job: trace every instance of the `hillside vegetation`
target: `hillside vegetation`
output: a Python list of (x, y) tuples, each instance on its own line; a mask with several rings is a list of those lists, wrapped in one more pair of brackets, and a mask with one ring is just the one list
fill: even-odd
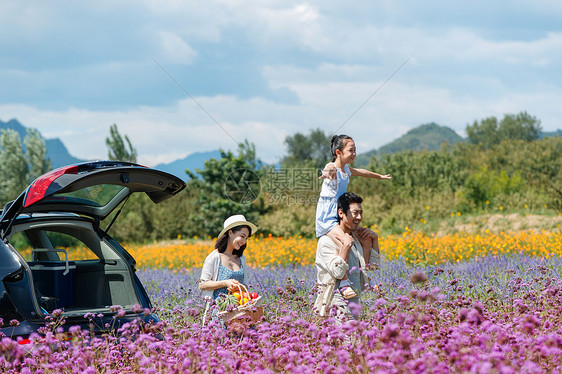
[(411, 130), (397, 139), (377, 149), (366, 152), (358, 155), (355, 162), (357, 167), (363, 167), (368, 165), (369, 161), (372, 156), (380, 156), (386, 154), (390, 154), (408, 150), (415, 151), (424, 151), (422, 150), (435, 151), (440, 150), (443, 144), (453, 145), (457, 143), (465, 140), (454, 131), (447, 127), (438, 125), (434, 123), (430, 123), (422, 125)]
[[(523, 113), (515, 116), (508, 115), (502, 120), (485, 119), (472, 125), (469, 140), (450, 145), (442, 145), (439, 150), (403, 151), (370, 158), (367, 165), (368, 170), (391, 174), (392, 179), (386, 181), (353, 177), (347, 190), (363, 196), (364, 223), (384, 234), (397, 234), (411, 229), (439, 235), (461, 231), (503, 231), (536, 229), (558, 230), (562, 208), (562, 138), (558, 136), (539, 139), (540, 124), (535, 118)], [(199, 177), (189, 181), (187, 189), (176, 197), (158, 206), (146, 203), (142, 198), (132, 199), (115, 226), (112, 234), (129, 241), (186, 238), (212, 239), (221, 229), (224, 218), (232, 214), (242, 214), (259, 225), (260, 232), (266, 235), (314, 237), (314, 226), (316, 203), (320, 189), (319, 168), (310, 165), (320, 164), (321, 153), (298, 164), (294, 157), (287, 157), (279, 170), (264, 166), (257, 159), (252, 143), (245, 142), (236, 154), (222, 151), (220, 158), (207, 161), (203, 170), (197, 170)], [(293, 143), (294, 148), (302, 152), (302, 148)]]
[[(411, 131), (369, 157), (357, 158), (354, 166), (392, 175), (392, 179), (384, 181), (353, 177), (348, 189), (364, 197), (364, 224), (374, 228), (383, 234), (397, 234), (411, 229), (439, 235), (463, 231), (502, 231), (537, 229), (558, 230), (562, 208), (562, 138), (556, 135), (544, 138), (538, 119), (523, 112), (516, 115), (507, 115), (502, 119), (489, 117), (468, 125), (466, 131), (468, 138), (463, 140), (451, 130), (435, 124), (427, 124)], [(220, 232), (225, 217), (234, 214), (242, 214), (259, 225), (261, 234), (313, 237), (316, 203), (320, 190), (319, 170), (329, 159), (329, 136), (318, 128), (308, 134), (294, 134), (286, 138), (287, 154), (277, 168), (265, 165), (258, 158), (254, 145), (246, 140), (236, 152), (220, 151), (218, 156), (207, 160), (203, 169), (187, 170), (188, 187), (176, 197), (156, 206), (145, 196), (134, 196), (128, 201), (110, 233), (122, 241), (141, 242), (194, 238), (210, 240)], [(10, 131), (4, 134), (3, 188), (7, 191), (22, 190), (11, 186), (18, 181), (8, 174), (18, 169), (8, 162), (13, 159), (5, 148), (22, 141)], [(107, 140), (122, 140), (115, 125), (115, 134)], [(35, 170), (39, 163), (29, 163), (28, 170)], [(22, 174), (25, 183), (32, 177)], [(129, 144), (129, 153), (134, 154), (134, 147)]]
[[(486, 228), (487, 216), (508, 215), (512, 224), (497, 224), (502, 230), (549, 227), (552, 220), (529, 220), (527, 215), (545, 215), (557, 217), (562, 207), (562, 177), (560, 173), (562, 160), (562, 137), (554, 137), (530, 142), (519, 140), (504, 141), (487, 150), (477, 145), (462, 143), (437, 151), (424, 151), (420, 152), (406, 151), (371, 159), (367, 169), (392, 174), (392, 181), (383, 181), (360, 178), (352, 178), (348, 189), (364, 197), (364, 223), (377, 226), (380, 231), (395, 233), (402, 231), (407, 227), (433, 232), (453, 230), (457, 227), (466, 227)], [(262, 226), (268, 227), (276, 234), (288, 234), (292, 231), (306, 235), (313, 235), (315, 205), (284, 207), (277, 206), (262, 219)], [(484, 215), (483, 218), (468, 219), (468, 217)], [(309, 226), (299, 224), (308, 220)]]

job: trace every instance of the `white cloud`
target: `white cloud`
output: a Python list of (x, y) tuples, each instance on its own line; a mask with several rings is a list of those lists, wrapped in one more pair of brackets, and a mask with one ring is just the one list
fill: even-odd
[(31, 107), (0, 105), (5, 120), (16, 116), (25, 126), (38, 128), (46, 137), (60, 137), (72, 154), (80, 158), (97, 159), (106, 157), (105, 137), (109, 134), (109, 125), (116, 123), (121, 134), (128, 135), (139, 153), (139, 160), (150, 167), (161, 162), (169, 162), (192, 153), (222, 148), (236, 151), (237, 143), (247, 139), (255, 144), (259, 157), (266, 162), (277, 162), (285, 153), (284, 138), (297, 132), (307, 133), (309, 129), (320, 127), (326, 132), (347, 133), (356, 139), (359, 151), (364, 152), (384, 145), (409, 130), (424, 123), (433, 122), (450, 127), (462, 134), (467, 123), (493, 115), (501, 118), (505, 113), (516, 113), (525, 110), (541, 119), (545, 130), (552, 131), (562, 127), (562, 111), (555, 104), (562, 100), (562, 90), (506, 94), (493, 100), (467, 95), (461, 98), (446, 88), (410, 85), (392, 82), (376, 95), (342, 127), (343, 123), (373, 91), (371, 84), (345, 83), (295, 85), (290, 87), (300, 96), (302, 105), (285, 105), (259, 99), (241, 100), (231, 96), (201, 97), (196, 99), (214, 118), (209, 117), (193, 100), (186, 98), (168, 107), (141, 107), (123, 111), (91, 111), (76, 109), (61, 111), (40, 111)]
[(166, 61), (188, 65), (192, 63), (198, 54), (195, 50), (180, 37), (174, 33), (163, 31), (159, 31), (162, 54), (166, 57)]
[[(60, 137), (73, 155), (82, 158), (104, 158), (107, 152), (104, 140), (114, 122), (122, 134), (128, 134), (146, 165), (172, 161), (191, 153), (222, 148), (236, 150), (236, 142), (246, 138), (255, 143), (258, 154), (266, 162), (276, 162), (285, 154), (284, 138), (297, 132), (306, 132), (314, 128), (348, 133), (356, 139), (360, 153), (381, 146), (422, 123), (435, 122), (462, 133), (467, 123), (486, 117), (525, 110), (541, 119), (545, 130), (562, 129), (560, 103), (562, 97), (559, 64), (562, 48), (562, 31), (556, 19), (562, 14), (562, 6), (549, 0), (505, 2), (439, 3), (356, 2), (283, 0), (257, 2), (246, 0), (210, 0), (203, 3), (175, 0), (151, 0), (116, 2), (106, 0), (71, 3), (0, 2), (0, 23), (13, 32), (0, 35), (0, 74), (4, 95), (0, 94), (0, 119), (16, 118), (26, 126), (38, 128), (46, 137)], [(212, 119), (146, 56), (145, 51), (153, 55), (197, 99)], [(299, 99), (291, 104), (276, 102), (266, 97), (267, 90), (290, 90)], [(351, 118), (352, 113), (413, 53), (414, 57)], [(240, 79), (227, 79), (240, 73)]]

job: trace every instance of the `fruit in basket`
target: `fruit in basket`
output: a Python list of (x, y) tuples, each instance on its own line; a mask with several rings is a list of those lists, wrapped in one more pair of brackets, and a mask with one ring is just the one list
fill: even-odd
[(240, 300), (241, 298), (241, 296), (239, 292), (233, 292), (232, 295), (238, 299), (236, 300)]
[(255, 292), (251, 292), (250, 295), (251, 299), (256, 299), (260, 296)]
[(247, 303), (248, 303), (249, 299), (246, 297), (245, 297), (241, 300), (240, 304), (241, 302), (241, 305), (243, 305)]
[(239, 300), (233, 295), (228, 295), (224, 294), (219, 296), (216, 300), (217, 305), (220, 311), (226, 311), (230, 305), (235, 306), (239, 305)]

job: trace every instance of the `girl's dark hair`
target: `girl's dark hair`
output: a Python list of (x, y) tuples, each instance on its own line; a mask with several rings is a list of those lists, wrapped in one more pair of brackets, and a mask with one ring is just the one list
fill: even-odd
[[(232, 231), (234, 233), (239, 231), (243, 228), (247, 228), (251, 236), (252, 231), (250, 227), (246, 225), (237, 226), (232, 228), (225, 233), (221, 238), (217, 239), (215, 245), (215, 249), (217, 249), (219, 253), (225, 252), (229, 238), (228, 231)], [(246, 247), (246, 243), (238, 249), (233, 249), (233, 254), (237, 256), (237, 257), (241, 257)]]
[(331, 147), (332, 161), (333, 163), (336, 159), (336, 150), (344, 151), (343, 150), (343, 149), (347, 143), (348, 140), (352, 140), (351, 136), (346, 135), (342, 134), (340, 135), (333, 135), (331, 139)]

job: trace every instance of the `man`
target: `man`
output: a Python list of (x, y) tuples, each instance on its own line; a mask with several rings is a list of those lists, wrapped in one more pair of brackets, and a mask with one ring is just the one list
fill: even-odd
[[(338, 323), (342, 323), (347, 319), (354, 317), (349, 306), (349, 302), (359, 303), (360, 294), (368, 280), (363, 270), (368, 265), (380, 264), (380, 254), (378, 248), (378, 237), (373, 231), (360, 226), (363, 212), (361, 204), (363, 199), (354, 193), (346, 192), (338, 200), (338, 224), (345, 233), (351, 235), (354, 240), (346, 241), (341, 249), (326, 235), (322, 236), (318, 241), (315, 264), (317, 269), (317, 284), (321, 289), (314, 306), (316, 311), (322, 316), (328, 316), (333, 305), (337, 310), (336, 319)], [(357, 296), (346, 300), (337, 290), (339, 286), (340, 281), (346, 274)], [(371, 251), (363, 250), (364, 246)]]

